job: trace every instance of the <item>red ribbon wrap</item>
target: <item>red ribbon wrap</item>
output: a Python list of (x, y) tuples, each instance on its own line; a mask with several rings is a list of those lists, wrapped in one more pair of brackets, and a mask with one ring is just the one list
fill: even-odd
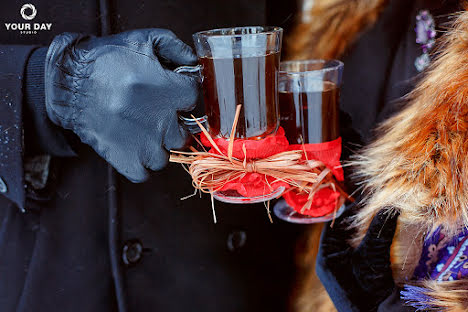
[[(233, 151), (232, 156), (240, 160), (244, 159), (251, 160), (265, 158), (283, 152), (287, 151), (289, 147), (289, 143), (286, 138), (284, 129), (280, 126), (278, 130), (275, 134), (259, 140), (235, 139), (233, 146)], [(275, 181), (274, 178), (253, 172), (245, 174), (243, 177), (230, 181), (217, 191), (236, 191), (241, 195), (245, 197), (251, 197), (260, 196), (271, 193), (276, 190), (281, 186), (288, 188), (290, 184), (280, 181)], [(223, 154), (227, 155), (228, 151), (229, 141), (223, 138), (212, 138)], [(212, 146), (204, 133), (201, 133), (201, 141), (204, 146), (211, 147), (209, 153), (220, 154)], [(246, 154), (244, 153), (243, 146), (245, 145)]]
[[(232, 156), (243, 161), (244, 157), (248, 160), (266, 158), (273, 155), (289, 150), (290, 145), (285, 135), (285, 130), (281, 127), (279, 127), (276, 134), (270, 135), (263, 139), (258, 140), (244, 139), (234, 139), (233, 152)], [(212, 138), (223, 154), (227, 155), (228, 151), (229, 141), (224, 138)], [(201, 136), (201, 142), (204, 146), (211, 147), (210, 153), (219, 154), (212, 146), (206, 135), (202, 131)], [(243, 148), (244, 144), (246, 149), (247, 155), (244, 154)]]
[[(282, 195), (290, 207), (300, 213), (314, 217), (318, 217), (330, 214), (335, 210), (338, 200), (340, 196), (340, 192), (334, 190), (328, 187), (317, 191), (314, 195), (310, 209), (301, 212), (308, 199), (308, 194), (299, 194), (293, 191), (290, 191)], [(331, 170), (337, 181), (344, 181), (344, 173), (340, 163), (341, 151), (341, 146), (342, 140), (339, 138), (329, 142), (315, 144), (295, 145), (290, 145), (288, 150), (305, 150), (308, 159), (312, 159), (320, 161), (325, 164), (325, 166)]]
[[(330, 169), (335, 177), (339, 181), (343, 181), (344, 177), (340, 162), (341, 150), (341, 138), (328, 142), (316, 144), (290, 145), (286, 138), (284, 129), (281, 126), (276, 133), (260, 140), (236, 139), (233, 144), (233, 151), (232, 156), (240, 160), (244, 159), (251, 160), (266, 158), (273, 155), (290, 150), (305, 150), (308, 159), (321, 161)], [(288, 204), (297, 211), (303, 214), (315, 217), (323, 216), (332, 212), (336, 207), (340, 193), (328, 187), (319, 190), (315, 193), (312, 203), (311, 208), (301, 212), (301, 210), (308, 200), (308, 194), (299, 194), (293, 191), (286, 192), (283, 196)], [(235, 191), (245, 197), (261, 196), (273, 192), (281, 186), (288, 188), (291, 186), (285, 182), (279, 181), (275, 181), (274, 178), (253, 172), (248, 172), (243, 176), (227, 183), (217, 191)], [(223, 138), (212, 138), (218, 147), (223, 154), (227, 155), (228, 151), (229, 141)], [(201, 143), (205, 146), (210, 147), (209, 153), (219, 154), (210, 142), (204, 133), (201, 133)]]

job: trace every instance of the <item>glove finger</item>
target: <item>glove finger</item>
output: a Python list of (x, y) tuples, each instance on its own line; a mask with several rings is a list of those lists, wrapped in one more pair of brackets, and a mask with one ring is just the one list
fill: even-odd
[[(129, 180), (134, 183), (139, 183), (143, 182), (148, 179), (149, 176), (148, 173), (141, 163), (137, 155), (129, 144), (122, 144), (122, 143), (118, 145), (100, 144), (96, 147), (93, 147), (98, 154), (103, 158), (115, 169)], [(91, 143), (85, 140), (83, 142), (87, 144)]]
[(194, 109), (198, 99), (200, 91), (200, 87), (196, 79), (187, 75), (176, 73), (169, 70), (165, 70), (165, 72), (171, 82), (176, 84), (178, 86), (173, 90), (174, 94), (172, 97), (172, 103), (177, 111), (182, 111), (186, 112)]
[(171, 62), (176, 65), (191, 65), (196, 64), (197, 60), (197, 56), (193, 52), (192, 48), (176, 37), (173, 33), (168, 31), (161, 35), (162, 34), (157, 35), (154, 41), (154, 45), (155, 51), (157, 56)]
[(141, 154), (141, 160), (144, 166), (149, 169), (153, 171), (161, 170), (168, 164), (169, 156), (168, 152), (163, 148), (160, 140), (148, 139), (146, 142), (144, 151)]
[(124, 176), (130, 181), (134, 183), (141, 183), (147, 180), (149, 176), (148, 172), (147, 171), (140, 162), (141, 161), (134, 160), (136, 161), (128, 161), (124, 164), (120, 163), (115, 163), (111, 161), (108, 162), (118, 171), (118, 172)]
[(186, 132), (179, 123), (177, 119), (179, 119), (176, 117), (174, 118), (173, 118), (171, 123), (168, 128), (163, 142), (164, 146), (168, 151), (182, 149), (186, 144), (188, 135)]
[(389, 212), (389, 213), (385, 210), (381, 210), (373, 219), (365, 236), (358, 248), (361, 252), (369, 253), (367, 252), (378, 253), (385, 253), (389, 252), (391, 244), (392, 244), (397, 224), (398, 217), (398, 213)]
[(390, 250), (397, 224), (398, 214), (388, 214), (386, 210), (382, 210), (374, 217), (364, 238), (359, 246), (352, 254), (352, 266), (353, 274), (357, 282), (365, 292), (372, 292), (378, 298), (384, 298), (388, 292), (394, 287), (394, 283), (392, 275), (390, 256)]

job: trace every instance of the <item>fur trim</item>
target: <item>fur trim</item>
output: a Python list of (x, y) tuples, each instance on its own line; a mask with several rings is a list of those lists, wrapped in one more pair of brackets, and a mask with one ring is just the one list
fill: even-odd
[(464, 226), (468, 226), (468, 41), (468, 11), (459, 15), (452, 30), (444, 36), (442, 45), (444, 48), (426, 76), (415, 90), (409, 96), (410, 104), (394, 117), (385, 122), (380, 129), (383, 134), (377, 141), (364, 150), (355, 163), (359, 179), (365, 183), (364, 188), (367, 194), (364, 207), (356, 216), (354, 224), (363, 235), (375, 214), (381, 210), (386, 210), (391, 214), (397, 209), (400, 213), (399, 221), (404, 225), (417, 225), (423, 231), (430, 231), (441, 225), (451, 234), (455, 234)]
[(404, 291), (401, 292), (402, 297), (406, 302), (407, 304), (424, 311), (432, 311), (459, 312), (468, 311), (468, 280), (464, 280), (440, 282), (432, 280), (428, 280), (423, 282), (422, 282), (420, 286), (407, 286)]
[(303, 13), (302, 21), (293, 30), (291, 34), (285, 41), (287, 54), (287, 58), (292, 59), (307, 59), (314, 58), (331, 59), (339, 57), (351, 43), (357, 38), (360, 33), (368, 27), (374, 24), (388, 0), (314, 0), (312, 8), (308, 11)]

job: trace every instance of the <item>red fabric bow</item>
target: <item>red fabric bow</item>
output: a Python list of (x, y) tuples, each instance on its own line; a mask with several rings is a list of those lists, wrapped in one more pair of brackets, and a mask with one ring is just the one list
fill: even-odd
[[(283, 197), (291, 208), (302, 214), (317, 217), (323, 216), (332, 213), (335, 209), (340, 196), (340, 192), (334, 190), (330, 187), (326, 187), (318, 190), (314, 195), (310, 209), (301, 211), (304, 206), (307, 202), (309, 194), (299, 194), (293, 191), (286, 192)], [(331, 170), (337, 181), (344, 181), (344, 173), (340, 163), (341, 151), (341, 146), (342, 140), (339, 138), (329, 142), (320, 143), (316, 144), (292, 145), (289, 146), (289, 150), (305, 150), (308, 159), (318, 160), (322, 162)]]
[[(266, 138), (258, 140), (244, 139), (235, 139), (233, 146), (233, 157), (243, 161), (244, 157), (248, 160), (265, 158), (288, 150), (289, 144), (285, 135), (285, 130), (281, 127), (279, 127), (276, 133), (268, 136)], [(213, 140), (224, 155), (228, 155), (229, 140), (224, 138), (213, 138)], [(201, 134), (201, 141), (204, 146), (211, 147), (210, 153), (217, 153), (203, 131)], [(245, 145), (247, 155), (244, 154), (243, 147)]]
[[(341, 138), (328, 142), (316, 144), (290, 145), (286, 138), (284, 129), (280, 127), (276, 133), (260, 140), (236, 139), (233, 145), (233, 157), (241, 160), (245, 159), (250, 160), (265, 158), (289, 150), (305, 150), (307, 158), (321, 161), (330, 169), (335, 177), (339, 181), (343, 181), (344, 177), (340, 162), (341, 150)], [(235, 191), (242, 196), (247, 197), (252, 197), (265, 195), (271, 193), (283, 185), (286, 189), (291, 186), (285, 182), (277, 181), (270, 177), (265, 175), (253, 172), (249, 172), (240, 177), (225, 184), (217, 191)], [(323, 216), (332, 212), (336, 207), (340, 193), (328, 187), (318, 190), (314, 195), (311, 208), (301, 212), (308, 199), (308, 194), (299, 194), (293, 191), (286, 192), (283, 196), (288, 204), (297, 211), (303, 214), (315, 217)], [(222, 138), (214, 138), (213, 140), (224, 155), (228, 155), (229, 140)], [(218, 153), (212, 145), (204, 133), (201, 133), (201, 141), (203, 145), (211, 148), (210, 153)]]

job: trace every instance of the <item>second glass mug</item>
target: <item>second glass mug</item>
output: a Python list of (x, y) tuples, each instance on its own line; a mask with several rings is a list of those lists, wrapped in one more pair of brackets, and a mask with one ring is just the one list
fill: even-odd
[[(199, 66), (183, 66), (176, 68), (174, 72), (200, 76), (202, 84), (202, 89), (206, 116), (197, 119), (201, 122), (205, 122), (211, 136), (229, 139), (234, 121), (237, 105), (242, 104), (241, 110), (236, 129), (235, 138), (258, 140), (276, 132), (279, 125), (278, 92), (278, 77), (283, 30), (279, 27), (248, 26), (244, 27), (224, 28), (198, 32), (193, 35), (196, 53), (199, 59)], [(251, 203), (267, 201), (278, 197), (284, 192), (284, 188), (280, 187), (270, 194), (247, 198), (240, 195), (216, 192), (212, 195), (218, 200), (231, 203)], [(181, 116), (182, 121), (192, 133), (197, 131), (195, 120)]]
[[(279, 81), (279, 101), (281, 126), (285, 129), (286, 135), (290, 144), (315, 144), (333, 141), (339, 138), (339, 102), (344, 64), (337, 60), (303, 60), (282, 62), (280, 66)], [(284, 198), (277, 202), (273, 209), (276, 216), (288, 222), (304, 224), (325, 222), (337, 217), (344, 211), (344, 200), (340, 197), (337, 203), (338, 209), (327, 215), (319, 217), (315, 217), (301, 214), (287, 204)]]

